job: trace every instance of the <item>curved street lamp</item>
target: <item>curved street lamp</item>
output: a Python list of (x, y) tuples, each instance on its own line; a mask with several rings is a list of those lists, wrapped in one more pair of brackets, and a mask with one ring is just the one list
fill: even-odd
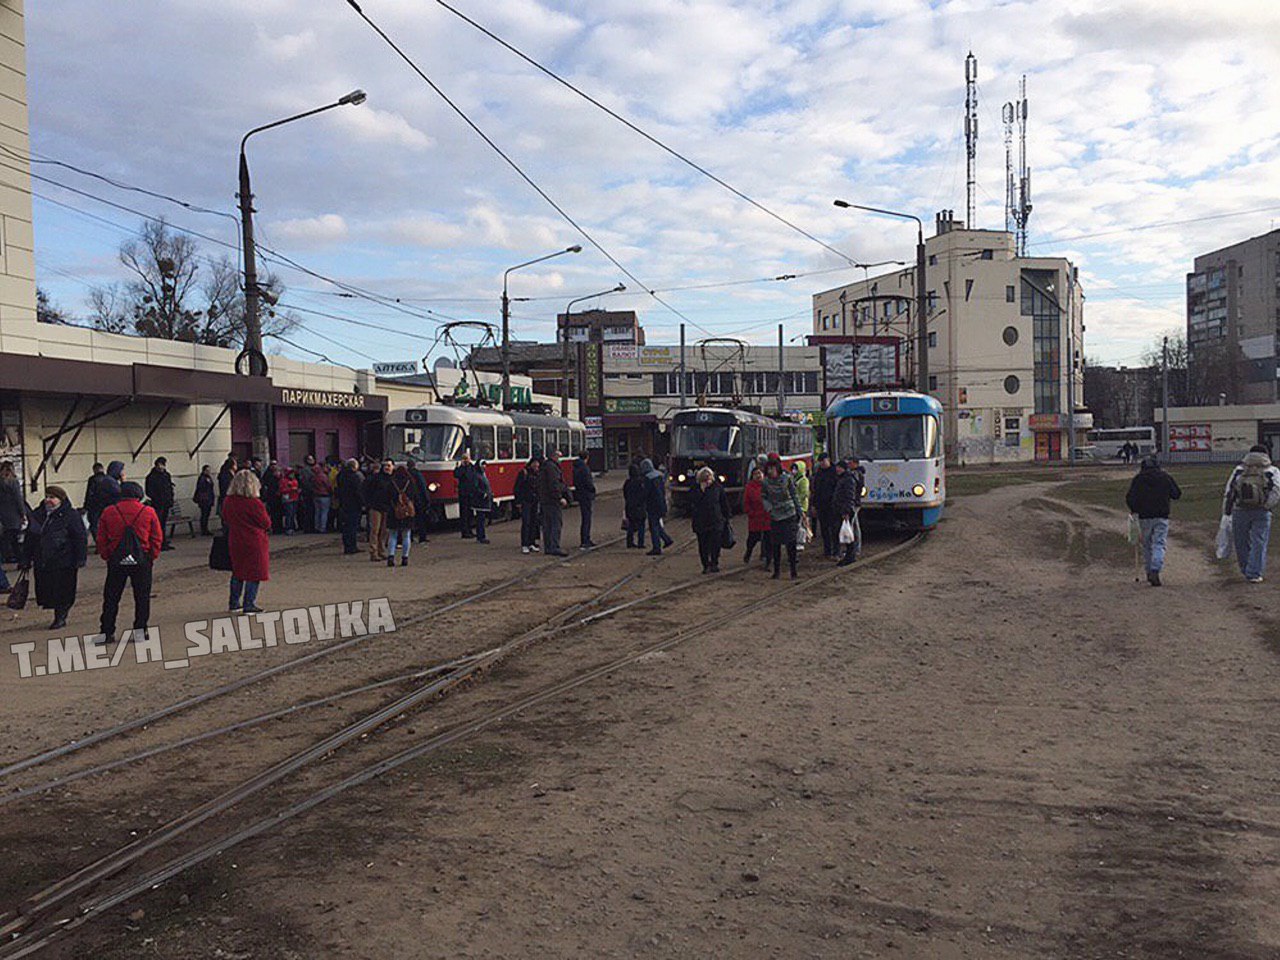
[[(356, 89), (332, 103), (251, 129), (242, 139), (239, 152), (239, 203), (241, 220), (244, 267), (245, 323), (246, 332), (244, 352), (248, 359), (250, 376), (267, 376), (267, 364), (263, 351), (262, 332), (259, 314), (259, 302), (262, 292), (259, 287), (256, 271), (256, 250), (254, 241), (252, 193), (246, 154), (247, 141), (255, 134), (342, 106), (363, 104), (367, 98), (365, 91)], [(269, 459), (269, 407), (266, 403), (256, 402), (251, 405), (252, 454), (266, 463)]]
[(581, 253), (582, 246), (575, 245), (513, 266), (504, 271), (502, 299), (502, 327), (501, 360), (502, 370), (501, 393), (503, 410), (510, 406), (510, 299), (508, 293), (508, 279), (511, 272), (570, 253)]

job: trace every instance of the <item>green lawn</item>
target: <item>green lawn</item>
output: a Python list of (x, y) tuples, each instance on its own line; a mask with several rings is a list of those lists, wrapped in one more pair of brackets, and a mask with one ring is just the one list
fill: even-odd
[(1053, 479), (1041, 472), (1021, 472), (992, 470), (980, 472), (966, 472), (948, 471), (946, 481), (948, 499), (982, 494), (998, 488), (1012, 484), (1022, 484)]
[[(1173, 504), (1172, 519), (1183, 522), (1217, 524), (1221, 511), (1222, 492), (1232, 467), (1229, 463), (1228, 464), (1174, 465), (1168, 469), (1183, 491), (1182, 499)], [(1135, 471), (1110, 478), (1091, 478), (1067, 483), (1056, 490), (1056, 495), (1073, 500), (1125, 509), (1124, 496)], [(951, 482), (949, 478), (948, 483), (949, 493)]]

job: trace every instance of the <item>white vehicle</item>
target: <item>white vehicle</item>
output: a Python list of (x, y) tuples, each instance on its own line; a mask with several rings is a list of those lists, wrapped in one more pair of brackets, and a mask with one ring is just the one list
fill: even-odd
[(1148, 427), (1095, 429), (1088, 432), (1087, 439), (1088, 444), (1093, 447), (1093, 458), (1098, 459), (1115, 459), (1120, 457), (1120, 451), (1126, 442), (1137, 445), (1139, 458), (1147, 456), (1156, 452), (1156, 436), (1155, 427)]

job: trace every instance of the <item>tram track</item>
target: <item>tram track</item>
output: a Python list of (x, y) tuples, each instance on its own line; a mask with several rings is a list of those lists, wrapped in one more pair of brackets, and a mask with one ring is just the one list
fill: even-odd
[[(833, 568), (798, 581), (791, 581), (727, 612), (721, 605), (709, 615), (640, 647), (543, 686), (474, 717), (453, 724), (292, 801), (275, 812), (202, 842), (192, 849), (149, 866), (112, 889), (99, 894), (95, 889), (137, 863), (144, 855), (170, 846), (178, 837), (304, 765), (307, 758), (333, 751), (339, 737), (346, 743), (417, 703), (421, 690), (392, 702), (381, 710), (175, 819), (152, 834), (64, 877), (27, 899), (16, 914), (10, 914), (1, 932), (12, 941), (0, 947), (0, 960), (29, 956), (82, 924), (170, 879), (341, 794), (413, 761), (498, 725), (512, 715), (549, 702), (650, 655), (684, 643), (793, 594), (829, 582), (847, 572), (844, 568)], [(583, 614), (592, 602), (587, 600), (548, 618), (559, 623), (545, 623), (512, 641), (505, 651), (494, 651), (459, 668), (455, 674), (427, 685), (464, 682), (529, 644), (540, 631), (545, 635), (600, 622), (603, 615), (616, 615), (640, 605), (631, 599), (592, 614)], [(865, 558), (854, 570), (873, 565), (910, 548), (922, 538), (918, 535)], [(714, 575), (685, 581), (647, 596), (649, 602), (713, 579)], [(610, 595), (642, 573), (644, 568), (630, 573), (601, 592)], [(750, 569), (745, 566), (719, 574), (722, 579)]]

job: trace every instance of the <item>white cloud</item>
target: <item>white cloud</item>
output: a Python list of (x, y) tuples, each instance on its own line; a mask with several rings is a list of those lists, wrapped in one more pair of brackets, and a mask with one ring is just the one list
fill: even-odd
[(348, 228), (345, 219), (340, 215), (332, 213), (310, 218), (279, 221), (271, 226), (271, 235), (274, 240), (309, 247), (336, 243), (347, 238)]

